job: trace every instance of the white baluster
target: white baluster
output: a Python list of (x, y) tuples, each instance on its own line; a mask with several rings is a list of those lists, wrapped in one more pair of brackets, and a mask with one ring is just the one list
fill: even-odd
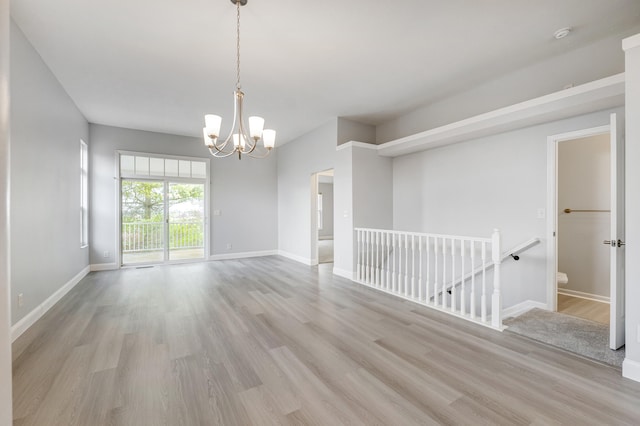
[(439, 254), (438, 245), (438, 238), (434, 236), (434, 302), (435, 306), (439, 306), (440, 295), (438, 291), (438, 275), (439, 269), (438, 265), (439, 259), (438, 252)]
[(380, 263), (379, 265), (380, 258), (379, 254), (380, 244), (380, 232), (376, 231), (376, 248), (375, 252), (376, 258), (376, 275), (375, 279), (377, 287), (378, 286), (380, 286)]
[(492, 309), (491, 323), (494, 328), (500, 328), (502, 325), (502, 319), (501, 286), (501, 237), (498, 229), (494, 229), (492, 236), (492, 260), (494, 264), (494, 276), (491, 311)]
[(447, 259), (446, 252), (446, 240), (444, 237), (442, 240), (442, 279), (441, 284), (442, 304), (442, 308), (446, 308), (447, 304), (446, 274), (447, 268), (446, 257)]
[(385, 279), (384, 277), (385, 285), (385, 289), (389, 290), (391, 285), (390, 280), (390, 268), (391, 270), (390, 261), (390, 254), (389, 245), (390, 233), (386, 231), (384, 240), (385, 260)]
[(475, 268), (475, 241), (472, 240), (470, 244), (471, 268), (472, 273), (471, 278), (470, 306), (470, 314), (472, 319), (476, 319), (476, 303), (477, 301), (475, 291), (475, 275), (476, 277)]
[(452, 282), (451, 289), (451, 300), (450, 298), (451, 311), (454, 312), (456, 311), (456, 286), (455, 279), (456, 273), (455, 275), (456, 270), (455, 248), (456, 244), (455, 243), (456, 239), (451, 239), (451, 253), (452, 263), (451, 284)]
[(397, 290), (400, 294), (402, 292), (403, 274), (403, 265), (402, 261), (403, 259), (402, 254), (403, 256), (402, 247), (402, 234), (398, 234), (398, 277)]
[(481, 248), (482, 273), (482, 277), (481, 300), (481, 318), (482, 322), (486, 322), (486, 313), (487, 309), (486, 302), (486, 270), (487, 266), (486, 261), (486, 244), (483, 240)]
[(396, 266), (397, 262), (396, 261), (396, 235), (392, 233), (392, 238), (391, 242), (392, 248), (393, 263), (392, 280), (392, 289), (395, 293), (397, 284)]
[(460, 303), (461, 307), (461, 313), (463, 316), (466, 315), (466, 287), (465, 264), (465, 240), (461, 239), (460, 253), (461, 259), (461, 299)]
[(423, 279), (423, 259), (422, 240), (422, 236), (419, 236), (418, 242), (419, 260), (419, 266), (418, 289), (418, 298), (421, 302), (423, 299), (423, 285), (422, 287)]
[(415, 243), (415, 235), (411, 235), (411, 252), (412, 266), (411, 287), (411, 297), (415, 299), (415, 262), (416, 258)]
[(360, 230), (356, 230), (357, 246), (357, 258), (356, 275), (357, 281), (362, 281), (361, 266), (361, 237), (362, 231)]
[(406, 233), (405, 236), (404, 240), (405, 248), (405, 264), (404, 275), (403, 294), (404, 296), (408, 296), (409, 277), (409, 257), (408, 253), (409, 243), (409, 237)]
[(430, 272), (431, 267), (430, 250), (430, 237), (426, 235), (426, 273), (425, 296), (425, 300), (428, 304), (430, 300)]

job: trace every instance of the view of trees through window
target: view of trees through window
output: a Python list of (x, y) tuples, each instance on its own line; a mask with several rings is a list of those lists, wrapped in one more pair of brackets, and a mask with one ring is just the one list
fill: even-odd
[[(155, 262), (164, 260), (165, 241), (168, 241), (169, 260), (199, 258), (204, 257), (204, 184), (168, 183), (165, 197), (165, 182), (157, 181), (145, 181), (123, 180), (121, 189), (122, 233), (122, 241), (123, 263)], [(165, 208), (169, 216), (165, 218)]]

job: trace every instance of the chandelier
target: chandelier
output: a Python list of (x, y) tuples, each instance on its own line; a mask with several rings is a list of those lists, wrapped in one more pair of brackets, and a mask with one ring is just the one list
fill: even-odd
[[(257, 158), (263, 158), (269, 155), (275, 144), (276, 131), (271, 129), (264, 129), (264, 119), (256, 116), (248, 117), (249, 130), (248, 134), (244, 120), (243, 109), (243, 100), (244, 94), (241, 89), (240, 78), (240, 6), (247, 5), (247, 0), (229, 0), (237, 6), (237, 29), (236, 34), (237, 38), (236, 49), (237, 58), (236, 65), (236, 88), (234, 92), (234, 112), (233, 121), (229, 135), (223, 141), (219, 138), (222, 118), (217, 115), (209, 114), (205, 115), (205, 126), (203, 130), (204, 142), (213, 157), (227, 157), (237, 153), (239, 160), (244, 155)], [(262, 140), (262, 148), (257, 149), (260, 140)]]

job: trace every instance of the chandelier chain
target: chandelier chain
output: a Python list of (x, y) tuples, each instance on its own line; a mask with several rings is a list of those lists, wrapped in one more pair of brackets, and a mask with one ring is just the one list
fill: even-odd
[(240, 5), (241, 1), (237, 1), (236, 3), (237, 7), (237, 81), (236, 86), (239, 91), (241, 89), (240, 80)]

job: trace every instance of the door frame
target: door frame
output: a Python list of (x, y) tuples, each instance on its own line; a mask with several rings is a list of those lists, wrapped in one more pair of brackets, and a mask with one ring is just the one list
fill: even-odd
[[(319, 266), (318, 239), (318, 200), (320, 175), (327, 175), (329, 171), (333, 177), (336, 168), (332, 167), (327, 169), (322, 170), (312, 173), (310, 179), (310, 192), (311, 196), (310, 203), (311, 212), (310, 217), (310, 257), (309, 261), (311, 266)], [(334, 221), (336, 215), (332, 212), (334, 215)], [(334, 205), (334, 211), (335, 209), (335, 203)]]
[[(114, 174), (116, 216), (115, 231), (115, 248), (114, 257), (117, 269), (143, 266), (146, 264), (127, 265), (123, 266), (122, 261), (121, 241), (122, 237), (121, 220), (122, 209), (121, 202), (121, 183), (123, 179), (128, 179), (145, 181), (160, 181), (165, 183), (165, 192), (168, 183), (204, 183), (204, 259), (164, 261), (160, 263), (152, 263), (152, 265), (175, 264), (208, 261), (210, 257), (210, 202), (210, 195), (211, 175), (210, 158), (200, 157), (181, 156), (165, 154), (145, 152), (122, 150), (116, 150), (114, 163), (115, 167)], [(174, 176), (169, 177), (155, 176), (129, 176), (121, 177), (120, 159), (121, 155), (135, 155), (159, 158), (183, 160), (196, 161), (203, 161), (206, 165), (206, 179), (187, 178)], [(166, 254), (167, 247), (165, 247), (165, 258)]]
[(551, 311), (557, 311), (557, 271), (558, 267), (557, 248), (557, 199), (558, 195), (557, 180), (557, 169), (558, 145), (560, 142), (611, 133), (611, 126), (609, 124), (601, 126), (595, 127), (548, 136), (547, 141), (547, 220), (546, 228), (547, 242), (547, 283), (546, 287), (547, 299), (547, 309)]

